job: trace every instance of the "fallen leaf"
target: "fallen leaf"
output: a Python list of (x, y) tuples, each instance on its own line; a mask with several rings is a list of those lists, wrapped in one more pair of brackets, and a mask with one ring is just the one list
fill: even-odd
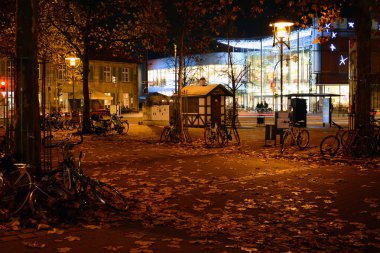
[(101, 226), (93, 225), (85, 225), (82, 227), (93, 230), (97, 229), (101, 229)]
[(145, 235), (145, 234), (141, 232), (137, 232), (135, 233), (131, 232), (129, 233), (125, 233), (125, 237), (132, 238), (140, 239), (144, 237)]
[(123, 248), (125, 246), (107, 246), (103, 247), (103, 248), (109, 251), (117, 251)]
[(39, 243), (35, 241), (33, 242), (23, 242), (24, 245), (29, 248), (45, 248), (46, 246), (46, 244), (44, 243)]
[(52, 228), (47, 224), (39, 224), (37, 228), (37, 230), (44, 230)]
[(70, 242), (73, 241), (80, 241), (80, 237), (74, 236), (67, 236), (69, 237), (65, 237), (64, 239), (70, 241)]
[(57, 248), (58, 252), (63, 253), (65, 253), (71, 251), (71, 248), (67, 247), (63, 247), (65, 248)]
[(53, 229), (48, 231), (47, 234), (55, 234), (60, 235), (64, 233), (64, 230), (60, 230), (60, 229), (53, 228)]

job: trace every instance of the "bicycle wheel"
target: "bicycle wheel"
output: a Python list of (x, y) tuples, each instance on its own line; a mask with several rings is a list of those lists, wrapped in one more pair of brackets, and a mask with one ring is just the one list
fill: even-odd
[(293, 143), (293, 139), (291, 133), (290, 133), (287, 131), (286, 130), (283, 136), (283, 143), (282, 141), (280, 148), (281, 146), (281, 153), (283, 153), (287, 147), (291, 146)]
[(1, 189), (0, 206), (8, 210), (11, 215), (16, 214), (21, 211), (27, 202), (29, 197), (30, 192), (32, 185), (32, 180), (30, 175), (25, 169), (13, 168), (9, 171), (5, 172), (3, 185)]
[(332, 136), (327, 136), (321, 141), (320, 146), (320, 151), (322, 155), (327, 155), (334, 156), (337, 152), (339, 150), (340, 144), (339, 140), (336, 136), (330, 135)]
[(124, 133), (128, 133), (129, 129), (129, 122), (127, 121), (122, 122), (125, 124), (123, 124), (124, 128)]
[(192, 142), (192, 138), (187, 128), (184, 128), (184, 134), (185, 142), (190, 143)]
[(70, 130), (70, 123), (68, 119), (67, 119), (63, 121), (63, 129), (66, 130)]
[(304, 149), (309, 146), (310, 136), (308, 130), (304, 129), (301, 129), (297, 138), (297, 145), (300, 149)]
[(113, 187), (108, 184), (98, 181), (91, 181), (91, 186), (93, 193), (100, 202), (105, 205), (117, 211), (126, 211), (128, 208), (128, 204), (126, 198), (117, 190)]
[(114, 128), (118, 134), (123, 134), (125, 127), (123, 123), (124, 122), (120, 122), (120, 124), (119, 124)]
[(351, 141), (352, 142), (354, 134), (354, 131), (352, 130), (347, 130), (343, 132), (341, 136), (340, 143), (341, 143), (343, 148), (346, 150), (347, 150), (350, 145)]
[(236, 127), (233, 127), (232, 129), (235, 139), (237, 143), (237, 145), (240, 145), (240, 139), (238, 131)]
[(67, 193), (55, 179), (49, 178), (45, 181), (46, 180), (40, 181), (38, 186), (34, 188), (29, 196), (28, 203), (31, 210), (33, 214), (42, 215), (47, 214), (45, 213), (57, 214), (61, 212), (65, 212), (65, 207), (64, 203), (72, 200), (71, 195)]
[(371, 156), (375, 153), (375, 144), (373, 139), (367, 136), (361, 137), (363, 136), (358, 136), (354, 142), (352, 148), (352, 155), (357, 157), (366, 158), (370, 157)]
[(162, 131), (160, 137), (160, 143), (164, 143), (168, 141), (169, 141), (169, 134), (170, 128), (171, 127), (165, 126)]
[(74, 130), (76, 127), (74, 122), (71, 121), (73, 120), (68, 119), (66, 120), (65, 121), (65, 126), (67, 130)]
[(169, 134), (170, 140), (172, 143), (179, 143), (180, 139), (180, 134), (179, 130), (175, 129), (176, 128), (172, 128), (169, 130)]
[(79, 178), (80, 177), (76, 170), (75, 164), (74, 160), (69, 158), (66, 162), (66, 160), (60, 165), (62, 166), (60, 170), (61, 171), (58, 171), (56, 176), (57, 182), (65, 192), (73, 196), (78, 194), (81, 190), (81, 186)]
[(217, 139), (217, 140), (220, 146), (224, 146), (228, 145), (228, 139), (226, 130), (221, 128), (218, 128), (217, 131), (217, 137), (216, 135)]
[(210, 147), (212, 146), (214, 142), (214, 138), (212, 133), (211, 128), (207, 127), (206, 129), (205, 127), (204, 135), (204, 139), (206, 146)]

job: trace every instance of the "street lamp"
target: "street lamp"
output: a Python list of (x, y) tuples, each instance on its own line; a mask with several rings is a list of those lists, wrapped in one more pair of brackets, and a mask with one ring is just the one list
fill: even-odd
[(76, 108), (75, 107), (75, 99), (74, 95), (75, 89), (75, 69), (77, 60), (79, 60), (79, 58), (73, 57), (69, 57), (64, 59), (69, 62), (69, 65), (71, 69), (72, 75), (72, 110), (73, 112)]
[(291, 22), (285, 22), (281, 21), (283, 22), (277, 22), (271, 25), (273, 28), (274, 39), (273, 42), (273, 47), (278, 44), (280, 44), (280, 70), (281, 68), (280, 75), (280, 106), (282, 112), (283, 110), (283, 45), (285, 44), (288, 49), (290, 49), (290, 37), (291, 27), (295, 24)]

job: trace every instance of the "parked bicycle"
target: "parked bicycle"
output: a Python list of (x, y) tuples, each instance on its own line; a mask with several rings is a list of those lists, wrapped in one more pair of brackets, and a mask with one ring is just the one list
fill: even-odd
[(30, 175), (27, 170), (27, 164), (16, 163), (11, 157), (7, 156), (3, 156), (0, 160), (0, 208), (5, 211), (11, 216), (16, 214), (22, 210), (22, 209), (28, 201), (29, 195), (32, 185), (32, 179)]
[(165, 126), (162, 131), (160, 137), (160, 143), (165, 143), (169, 142), (176, 143), (180, 142), (191, 143), (192, 139), (187, 127), (183, 125), (183, 134), (181, 134), (180, 128), (176, 121), (172, 120), (171, 120), (169, 126)]
[(110, 118), (108, 119), (104, 119), (99, 115), (92, 115), (91, 120), (92, 118), (92, 124), (93, 132), (94, 132), (98, 135), (105, 135), (110, 132), (115, 131), (119, 134), (126, 133), (129, 131), (129, 124), (127, 120), (122, 121), (121, 119), (122, 117), (115, 114), (112, 114)]
[(112, 186), (97, 180), (91, 178), (85, 175), (82, 166), (84, 155), (81, 151), (77, 162), (76, 163), (72, 150), (75, 145), (79, 144), (83, 141), (83, 137), (80, 135), (81, 142), (70, 143), (70, 137), (60, 141), (53, 142), (51, 136), (43, 143), (47, 143), (45, 147), (53, 148), (56, 147), (61, 148), (63, 160), (59, 165), (59, 169), (64, 172), (62, 178), (67, 192), (70, 192), (83, 203), (87, 203), (94, 199), (111, 208), (118, 211), (127, 211), (128, 205), (126, 198), (116, 189)]
[(338, 129), (335, 135), (330, 135), (323, 138), (320, 144), (320, 151), (322, 155), (328, 155), (332, 156), (336, 155), (341, 145), (343, 145), (342, 138), (343, 134), (345, 131), (342, 126), (339, 125), (332, 121), (332, 125)]
[(341, 142), (343, 149), (344, 154), (356, 157), (367, 158), (371, 156), (375, 153), (376, 148), (376, 144), (375, 139), (372, 138), (368, 136), (362, 134), (362, 129), (365, 127), (361, 124), (358, 128), (344, 131), (341, 137)]
[(122, 120), (123, 116), (119, 116), (116, 114), (112, 114), (111, 116), (111, 120), (112, 128), (113, 130), (120, 134), (124, 133), (128, 133), (129, 129), (129, 124), (128, 120)]
[(222, 139), (222, 144), (227, 145), (228, 145), (228, 143), (234, 139), (237, 145), (240, 145), (240, 137), (237, 129), (236, 126), (230, 126), (224, 125), (226, 126), (220, 126), (223, 132)]
[(71, 114), (71, 118), (70, 115), (67, 113), (65, 113), (65, 116), (63, 121), (63, 125), (64, 129), (69, 130), (74, 130), (80, 128), (80, 120), (79, 113), (75, 112), (72, 112)]
[(225, 146), (228, 140), (228, 135), (226, 131), (221, 127), (220, 128), (216, 122), (213, 127), (211, 123), (212, 122), (207, 121), (204, 130), (204, 140), (207, 147), (212, 147), (216, 141), (217, 143), (218, 141), (219, 146)]
[(175, 125), (171, 125), (169, 126), (165, 126), (162, 131), (160, 137), (160, 143), (168, 143), (166, 142), (178, 143), (179, 141), (180, 140), (178, 131)]
[(356, 129), (350, 130), (345, 130), (334, 122), (332, 122), (333, 126), (338, 128), (338, 129), (335, 135), (326, 136), (321, 142), (320, 146), (320, 150), (321, 154), (333, 156), (337, 154), (340, 149), (342, 150), (344, 155), (348, 155), (352, 156), (365, 158), (369, 157), (375, 153), (376, 149), (376, 138), (361, 135), (361, 131), (364, 126), (360, 126)]
[(309, 146), (310, 139), (310, 135), (308, 130), (302, 127), (302, 122), (294, 122), (296, 123), (289, 122), (289, 128), (285, 129), (283, 134), (283, 138), (280, 148), (281, 146), (281, 152), (282, 154), (287, 147), (288, 147), (296, 144), (300, 150), (302, 150)]

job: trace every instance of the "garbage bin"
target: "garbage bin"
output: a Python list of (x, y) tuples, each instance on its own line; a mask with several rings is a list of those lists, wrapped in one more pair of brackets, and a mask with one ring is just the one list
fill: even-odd
[(265, 117), (262, 115), (258, 115), (257, 118), (257, 126), (264, 125), (265, 123)]
[(266, 146), (271, 145), (275, 145), (276, 143), (276, 129), (275, 125), (266, 125), (265, 128), (265, 144)]

